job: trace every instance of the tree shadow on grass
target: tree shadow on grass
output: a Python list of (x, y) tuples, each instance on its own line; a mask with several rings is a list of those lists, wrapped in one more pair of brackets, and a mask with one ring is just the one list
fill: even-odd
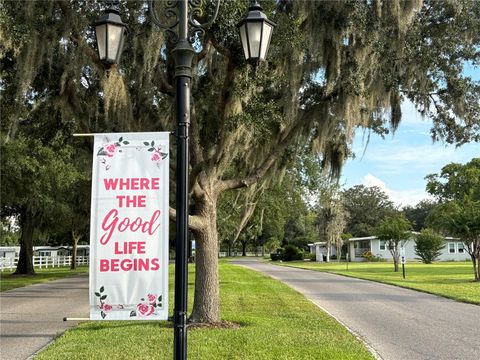
[(140, 326), (145, 327), (147, 326), (163, 328), (173, 328), (173, 324), (168, 321), (119, 321), (104, 321), (100, 322), (87, 322), (78, 327), (70, 329), (70, 332), (87, 331), (97, 331), (109, 329), (121, 328), (138, 327)]

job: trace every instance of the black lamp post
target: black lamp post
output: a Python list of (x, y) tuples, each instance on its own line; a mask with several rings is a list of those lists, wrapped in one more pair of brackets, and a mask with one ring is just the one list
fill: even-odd
[[(188, 176), (189, 154), (188, 140), (189, 136), (192, 63), (195, 52), (192, 46), (197, 36), (201, 35), (215, 20), (219, 11), (220, 0), (216, 0), (215, 12), (211, 19), (205, 23), (201, 24), (194, 18), (194, 14), (201, 14), (202, 0), (174, 0), (164, 2), (167, 19), (171, 19), (171, 23), (165, 24), (160, 21), (154, 9), (154, 0), (148, 0), (149, 12), (152, 22), (165, 32), (169, 40), (174, 47), (172, 51), (175, 62), (176, 111), (177, 165), (176, 218), (176, 235), (175, 283), (174, 316), (174, 360), (186, 360), (188, 270), (187, 266), (188, 214)], [(247, 60), (257, 62), (265, 59), (272, 31), (274, 24), (266, 18), (256, 0), (249, 10), (249, 16), (239, 24), (242, 37), (242, 42)], [(111, 6), (106, 13), (96, 24), (96, 33), (100, 59), (107, 65), (118, 62), (123, 44), (123, 36), (118, 39), (113, 36), (109, 26), (124, 26), (118, 14), (118, 10)], [(111, 54), (115, 53), (115, 57), (110, 57), (109, 49), (115, 48), (117, 52), (112, 50)], [(101, 44), (104, 38), (107, 44)], [(106, 25), (105, 32), (101, 26)]]
[(126, 24), (123, 23), (120, 17), (118, 7), (118, 1), (107, 2), (109, 6), (106, 10), (104, 15), (94, 24), (95, 28), (95, 33), (99, 58), (107, 70), (114, 64), (118, 64), (119, 62), (123, 47), (126, 30)]

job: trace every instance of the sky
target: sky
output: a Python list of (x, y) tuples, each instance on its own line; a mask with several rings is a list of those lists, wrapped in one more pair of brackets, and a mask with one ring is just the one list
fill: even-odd
[[(480, 143), (469, 143), (457, 148), (453, 145), (440, 142), (432, 142), (430, 132), (431, 120), (421, 117), (411, 103), (407, 102), (402, 105), (402, 121), (395, 134), (389, 134), (383, 140), (380, 136), (372, 134), (367, 144), (368, 134), (358, 130), (353, 143), (353, 150), (356, 157), (348, 160), (342, 172), (341, 183), (345, 188), (361, 184), (368, 186), (378, 186), (387, 193), (392, 201), (398, 206), (415, 205), (423, 199), (431, 198), (425, 190), (426, 184), (425, 176), (434, 173), (439, 173), (442, 167), (451, 162), (465, 163), (476, 157), (480, 157)], [(470, 76), (475, 80), (480, 81), (480, 69), (472, 66), (465, 66), (465, 75)]]
[(402, 105), (403, 119), (399, 127), (394, 135), (389, 134), (383, 140), (380, 136), (372, 134), (367, 145), (367, 134), (361, 131), (357, 132), (353, 144), (353, 150), (356, 155), (356, 159), (349, 159), (343, 169), (341, 183), (345, 188), (360, 184), (367, 186), (377, 186), (386, 192), (394, 203), (399, 206), (414, 205), (423, 199), (431, 198), (425, 191), (426, 184), (425, 175), (440, 172), (442, 167), (451, 162), (466, 163), (474, 157), (480, 156), (480, 143), (471, 143), (458, 147), (439, 142), (433, 143), (430, 135), (431, 121), (424, 119), (418, 114), (410, 103)]

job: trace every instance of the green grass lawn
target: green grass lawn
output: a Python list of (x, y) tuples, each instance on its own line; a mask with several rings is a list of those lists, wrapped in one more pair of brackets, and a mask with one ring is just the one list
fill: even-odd
[(42, 283), (70, 276), (77, 274), (88, 272), (88, 266), (82, 266), (73, 271), (68, 268), (70, 267), (49, 268), (45, 269), (35, 269), (36, 275), (28, 276), (30, 275), (22, 276), (12, 276), (12, 272), (4, 272), (6, 271), (0, 273), (0, 291), (4, 291), (33, 284)]
[[(300, 294), (280, 282), (248, 269), (226, 263), (222, 261), (220, 265), (221, 289), (221, 307), (223, 320), (241, 324), (239, 329), (211, 329), (199, 328), (188, 330), (188, 358), (205, 360), (226, 359), (279, 359), (344, 360), (374, 359), (360, 342), (343, 327)], [(172, 326), (164, 322), (109, 322), (104, 322), (86, 322), (68, 331), (38, 356), (37, 359), (172, 359)], [(191, 307), (193, 291), (193, 266), (190, 266), (189, 287), (189, 302)], [(172, 304), (172, 287), (170, 287), (170, 304)], [(169, 284), (173, 284), (172, 272)]]
[(346, 262), (339, 263), (335, 262), (327, 263), (305, 262), (290, 262), (280, 264), (282, 265), (291, 266), (320, 271), (323, 271), (395, 285), (422, 291), (442, 296), (469, 303), (480, 304), (480, 283), (473, 281), (473, 272), (471, 262), (439, 262), (431, 264), (415, 263), (406, 263), (406, 279), (403, 279), (400, 264), (400, 271), (395, 273), (393, 270), (393, 263), (387, 262), (383, 262), (373, 263), (369, 262), (357, 263), (349, 263), (349, 270), (346, 270)]

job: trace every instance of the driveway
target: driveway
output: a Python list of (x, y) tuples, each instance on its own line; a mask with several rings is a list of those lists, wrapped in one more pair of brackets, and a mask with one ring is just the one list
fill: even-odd
[(26, 359), (39, 350), (70, 327), (76, 325), (78, 322), (63, 322), (63, 317), (80, 317), (84, 318), (89, 316), (88, 293), (88, 273), (44, 283), (33, 285), (0, 293), (0, 359), (8, 360)]
[(459, 360), (480, 359), (480, 306), (463, 303), (432, 295), (388, 285), (321, 272), (285, 267), (246, 259), (231, 262), (245, 266), (280, 280), (301, 293), (321, 308), (329, 313), (346, 326), (376, 352), (379, 357), (386, 360)]

